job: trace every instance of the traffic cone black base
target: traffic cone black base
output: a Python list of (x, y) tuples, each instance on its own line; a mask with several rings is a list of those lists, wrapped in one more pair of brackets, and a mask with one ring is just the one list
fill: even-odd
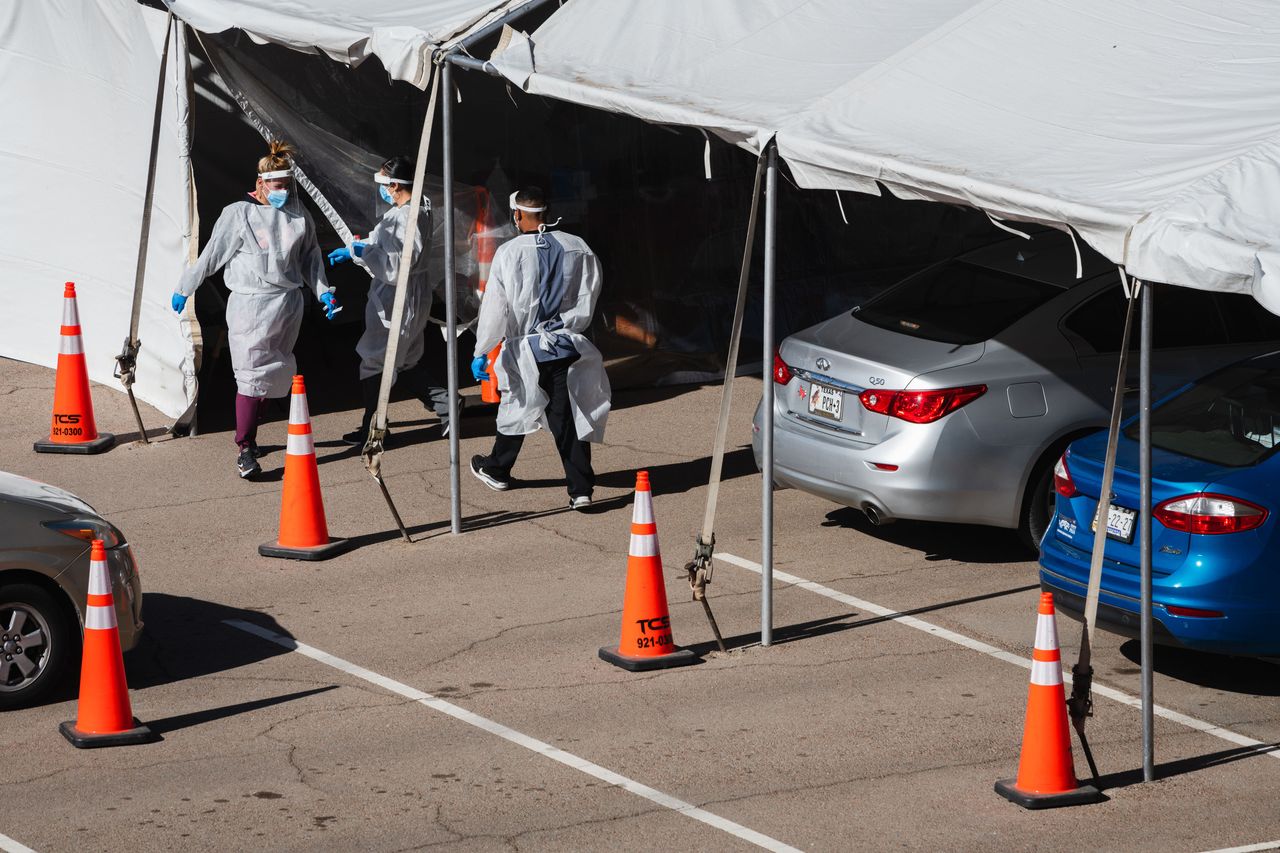
[(683, 666), (699, 662), (697, 655), (691, 650), (682, 648), (668, 654), (658, 656), (636, 657), (620, 654), (615, 648), (601, 647), (598, 653), (601, 659), (614, 665), (632, 672), (648, 671)]
[(1023, 791), (1017, 788), (1015, 779), (996, 781), (994, 788), (997, 793), (1016, 804), (1030, 810), (1053, 808), (1101, 802), (1107, 798), (1093, 785), (1081, 785), (1072, 791), (1044, 794), (1040, 794)]
[(265, 557), (291, 559), (305, 561), (321, 561), (334, 557), (346, 550), (349, 546), (350, 540), (343, 538), (331, 538), (328, 543), (309, 547), (289, 547), (280, 545), (276, 542), (264, 543), (258, 547), (258, 553)]
[(115, 443), (115, 437), (112, 433), (100, 432), (98, 438), (88, 442), (70, 444), (64, 443), (57, 443), (44, 439), (34, 442), (34, 452), (85, 455), (101, 453), (112, 448)]
[(76, 728), (76, 721), (66, 721), (60, 724), (59, 731), (74, 747), (82, 749), (143, 744), (159, 739), (154, 732), (134, 718), (134, 727), (128, 730), (103, 734), (98, 734), (83, 732)]

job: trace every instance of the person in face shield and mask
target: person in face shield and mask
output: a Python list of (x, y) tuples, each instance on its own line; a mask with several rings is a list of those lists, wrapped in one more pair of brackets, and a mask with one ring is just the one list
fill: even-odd
[[(365, 331), (356, 346), (360, 358), (359, 375), (365, 409), (360, 426), (341, 438), (346, 444), (359, 446), (366, 442), (372, 418), (376, 409), (387, 348), (396, 288), (409, 216), (415, 162), (408, 157), (398, 156), (387, 161), (373, 177), (381, 202), (390, 206), (367, 237), (335, 250), (328, 255), (330, 265), (351, 261), (365, 269), (372, 278), (365, 314)], [(418, 212), (417, 232), (412, 254), (395, 367), (396, 375), (416, 366), (424, 354), (424, 332), (428, 333), (432, 294), (428, 273), (429, 251), (423, 251), (431, 239), (432, 219), (429, 201), (424, 195)], [(449, 430), (447, 388), (430, 386), (420, 390), (421, 401), (438, 415), (446, 436)]]
[[(590, 457), (590, 442), (601, 442), (610, 405), (610, 388), (599, 351), (583, 335), (590, 325), (602, 284), (598, 259), (582, 238), (566, 233), (549, 231), (545, 221), (546, 199), (541, 189), (532, 187), (513, 193), (510, 202), (519, 235), (500, 246), (495, 253), (477, 321), (473, 376), (480, 381), (495, 369), (501, 396), (497, 419), (497, 435), (490, 455), (471, 457), (471, 472), (489, 487), (501, 491), (510, 487), (510, 474), (526, 435), (546, 427), (553, 435), (566, 475), (570, 506), (577, 511), (589, 509), (595, 480)], [(485, 355), (499, 343), (504, 343), (497, 364), (489, 364)]]
[(311, 288), (331, 321), (340, 308), (333, 289), (328, 285), (313, 221), (292, 189), (292, 145), (273, 139), (267, 155), (259, 160), (255, 191), (224, 209), (196, 263), (185, 271), (170, 302), (174, 312), (182, 313), (187, 300), (208, 276), (222, 268), (230, 295), (227, 302), (228, 343), (237, 386), (235, 441), (238, 447), (237, 472), (243, 479), (261, 473), (256, 435), (267, 399), (288, 396), (296, 366), (293, 349), (299, 333), (304, 309), (303, 289)]

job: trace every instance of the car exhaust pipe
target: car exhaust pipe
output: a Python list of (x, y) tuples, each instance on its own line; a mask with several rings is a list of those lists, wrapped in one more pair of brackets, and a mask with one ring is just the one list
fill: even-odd
[(893, 519), (886, 516), (885, 512), (872, 504), (866, 504), (862, 508), (865, 515), (868, 520), (873, 526), (878, 527), (891, 523)]

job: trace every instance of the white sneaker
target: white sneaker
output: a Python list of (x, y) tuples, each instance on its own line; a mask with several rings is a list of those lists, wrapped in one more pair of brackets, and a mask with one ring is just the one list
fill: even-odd
[(583, 495), (576, 497), (570, 499), (569, 506), (572, 509), (576, 511), (583, 511), (591, 507), (592, 503), (591, 497)]

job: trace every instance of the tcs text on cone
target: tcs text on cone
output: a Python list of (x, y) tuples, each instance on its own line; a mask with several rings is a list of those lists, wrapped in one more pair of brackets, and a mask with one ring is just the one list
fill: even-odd
[(1104, 797), (1093, 785), (1081, 785), (1076, 779), (1072, 755), (1054, 606), (1052, 593), (1044, 592), (1040, 598), (1020, 761), (1016, 779), (997, 781), (996, 792), (1027, 809), (1039, 809), (1099, 802)]
[(110, 449), (115, 443), (114, 434), (98, 432), (92, 403), (74, 282), (65, 282), (59, 352), (57, 362), (54, 399), (49, 438), (35, 442), (34, 451), (44, 453), (95, 454)]
[(637, 476), (620, 639), (618, 649), (600, 648), (599, 655), (603, 660), (630, 671), (644, 671), (686, 665), (698, 661), (693, 651), (675, 646), (669, 615), (648, 472), (640, 471)]

